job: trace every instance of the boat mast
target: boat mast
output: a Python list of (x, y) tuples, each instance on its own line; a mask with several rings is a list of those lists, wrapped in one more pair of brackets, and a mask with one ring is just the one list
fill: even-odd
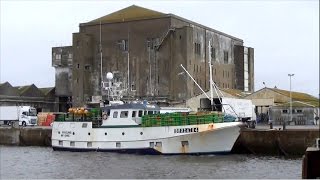
[(127, 86), (128, 90), (127, 88), (128, 95), (129, 97), (130, 87), (130, 78), (129, 80), (130, 76), (129, 78), (130, 72), (130, 60), (129, 45), (130, 34), (129, 25), (129, 21), (128, 24), (128, 39), (127, 44), (128, 42), (127, 46), (128, 50), (127, 48), (127, 64), (128, 68), (127, 77), (128, 82), (127, 84), (128, 88)]
[(212, 109), (210, 110), (213, 110), (213, 86), (212, 71), (212, 65), (211, 60), (212, 62), (211, 55), (211, 42), (209, 39), (209, 66), (210, 80), (209, 79), (210, 83), (209, 81), (210, 85), (210, 97), (211, 107)]
[(103, 70), (102, 72), (103, 67), (102, 54), (102, 44), (101, 35), (102, 37), (101, 32), (101, 20), (100, 23), (100, 38), (99, 36), (100, 42), (100, 47), (99, 45), (100, 51), (100, 70), (101, 84), (101, 98), (102, 98), (103, 84), (104, 86), (103, 79)]

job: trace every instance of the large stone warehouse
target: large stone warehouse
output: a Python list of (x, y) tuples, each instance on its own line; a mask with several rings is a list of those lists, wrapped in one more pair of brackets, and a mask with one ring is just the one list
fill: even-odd
[[(59, 98), (60, 103), (72, 101), (73, 106), (79, 106), (101, 99), (107, 95), (101, 88), (102, 81), (106, 81), (106, 72), (115, 72), (115, 76), (123, 82), (122, 87), (128, 89), (123, 98), (141, 98), (170, 104), (183, 102), (201, 92), (194, 82), (189, 78), (180, 66), (181, 63), (204, 90), (209, 90), (209, 71), (208, 64), (210, 55), (213, 62), (213, 79), (219, 87), (224, 88), (236, 89), (247, 92), (254, 92), (254, 49), (243, 46), (243, 40), (191, 21), (172, 14), (166, 14), (133, 5), (124, 9), (115, 12), (86, 23), (80, 23), (79, 32), (73, 34), (72, 46), (52, 47), (52, 64), (56, 71), (56, 94)], [(102, 67), (101, 69), (100, 47), (102, 52)], [(209, 48), (209, 40), (213, 46)]]

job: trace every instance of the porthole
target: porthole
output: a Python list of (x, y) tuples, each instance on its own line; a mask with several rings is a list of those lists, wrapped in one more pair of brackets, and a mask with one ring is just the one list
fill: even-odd
[(105, 135), (107, 135), (107, 132), (105, 132)]
[(87, 134), (90, 135), (90, 132)]
[(58, 131), (58, 134), (60, 134), (60, 131)]
[(143, 135), (143, 132), (140, 132), (140, 135)]
[(123, 133), (122, 131), (122, 135), (125, 135), (124, 131)]
[(75, 135), (74, 131), (73, 134), (74, 135)]

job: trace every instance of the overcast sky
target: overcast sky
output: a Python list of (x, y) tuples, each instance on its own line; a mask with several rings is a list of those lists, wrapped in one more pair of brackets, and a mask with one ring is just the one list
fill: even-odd
[(48, 1), (1, 1), (1, 40), (0, 79), (1, 83), (8, 81), (14, 86), (34, 84), (38, 87), (45, 87), (54, 86), (55, 72), (51, 64), (51, 47), (72, 45), (72, 33), (78, 32), (79, 23), (87, 22), (134, 4), (140, 6), (165, 13), (171, 13), (226, 33), (244, 40), (244, 45), (255, 49), (255, 91), (263, 87), (263, 81), (268, 88), (276, 86), (281, 89), (289, 90), (289, 80), (288, 73), (294, 73), (292, 80), (292, 90), (308, 93), (318, 97), (319, 93), (319, 4), (318, 0), (310, 1), (210, 1)]

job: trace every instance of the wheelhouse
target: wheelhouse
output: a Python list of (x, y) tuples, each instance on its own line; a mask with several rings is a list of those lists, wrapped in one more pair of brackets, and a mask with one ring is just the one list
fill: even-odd
[(136, 125), (141, 125), (142, 121), (142, 116), (146, 115), (159, 114), (160, 114), (160, 108), (156, 105), (144, 104), (133, 103), (129, 104), (125, 104), (114, 106), (101, 107), (102, 113), (102, 126), (111, 126)]

